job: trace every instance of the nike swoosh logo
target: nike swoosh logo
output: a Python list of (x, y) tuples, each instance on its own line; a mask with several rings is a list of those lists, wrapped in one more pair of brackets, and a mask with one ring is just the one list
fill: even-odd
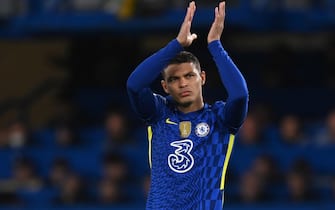
[(170, 118), (167, 118), (166, 121), (167, 124), (179, 125), (177, 123), (170, 120)]

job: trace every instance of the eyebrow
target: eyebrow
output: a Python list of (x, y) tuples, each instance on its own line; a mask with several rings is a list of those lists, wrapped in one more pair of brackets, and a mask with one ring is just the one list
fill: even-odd
[[(182, 75), (181, 76), (186, 76), (186, 75), (190, 74), (194, 74), (194, 71), (193, 70), (189, 70), (189, 71), (185, 73)], [(181, 77), (179, 76), (178, 76), (171, 75), (171, 76), (168, 77)]]

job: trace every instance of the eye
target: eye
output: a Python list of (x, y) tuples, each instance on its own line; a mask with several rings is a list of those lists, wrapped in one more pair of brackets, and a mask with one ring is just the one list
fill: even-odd
[(186, 78), (191, 78), (195, 75), (193, 74), (188, 74), (187, 73)]
[(170, 82), (168, 83), (174, 82), (178, 79), (175, 77), (170, 77), (170, 79), (169, 77), (167, 81)]

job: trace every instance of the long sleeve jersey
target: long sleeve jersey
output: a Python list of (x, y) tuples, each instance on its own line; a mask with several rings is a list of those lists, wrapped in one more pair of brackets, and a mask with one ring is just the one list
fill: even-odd
[(158, 77), (161, 72), (176, 55), (184, 49), (175, 38), (166, 46), (142, 62), (129, 77), (127, 83), (128, 94), (133, 108), (138, 115), (148, 123), (149, 156), (149, 162), (151, 169), (151, 186), (147, 203), (147, 209), (223, 209), (225, 175), (236, 132), (242, 124), (246, 116), (248, 104), (248, 91), (246, 83), (242, 75), (222, 46), (220, 41), (214, 41), (209, 44), (208, 48), (218, 68), (221, 80), (228, 93), (227, 101), (218, 100), (212, 105), (205, 103), (203, 108), (194, 112), (183, 113), (178, 110), (172, 98), (155, 94), (150, 88), (151, 83)]

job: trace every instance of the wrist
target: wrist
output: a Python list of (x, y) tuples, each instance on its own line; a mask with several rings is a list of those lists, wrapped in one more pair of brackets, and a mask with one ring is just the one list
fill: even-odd
[(171, 44), (178, 50), (176, 51), (180, 51), (184, 50), (184, 48), (180, 42), (179, 42), (177, 38), (175, 39), (174, 39), (169, 43), (173, 43)]
[(208, 45), (210, 45), (217, 42), (220, 42), (220, 39), (211, 39), (209, 40), (208, 41)]
[(214, 38), (210, 38), (206, 41), (208, 41), (208, 44), (214, 41), (220, 41), (220, 37), (216, 37)]
[(185, 43), (182, 41), (177, 37), (176, 39), (181, 46), (184, 47), (185, 47)]

